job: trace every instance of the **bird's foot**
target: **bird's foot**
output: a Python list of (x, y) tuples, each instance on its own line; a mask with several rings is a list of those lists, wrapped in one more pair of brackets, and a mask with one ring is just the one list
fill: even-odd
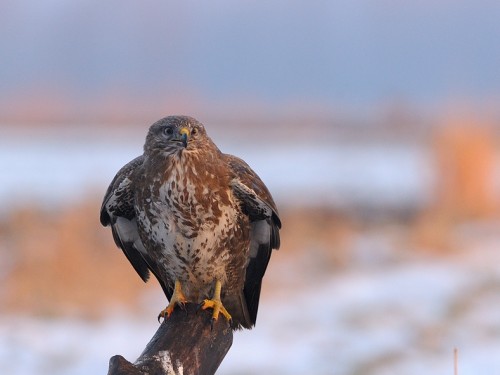
[(210, 308), (213, 309), (211, 326), (213, 327), (214, 322), (218, 320), (219, 315), (222, 314), (226, 318), (230, 325), (232, 324), (232, 318), (231, 316), (223, 305), (220, 297), (221, 285), (220, 281), (217, 281), (216, 284), (213, 299), (206, 299), (200, 304), (199, 308), (205, 310)]
[(158, 322), (161, 322), (161, 319), (165, 320), (169, 318), (177, 305), (183, 309), (185, 304), (187, 300), (182, 291), (181, 285), (179, 281), (176, 281), (175, 284), (174, 291), (167, 307), (160, 312), (158, 316)]
[(219, 315), (221, 314), (226, 318), (230, 325), (232, 322), (232, 318), (231, 316), (223, 305), (220, 299), (206, 299), (201, 303), (200, 308), (204, 310), (209, 308), (213, 309), (211, 326), (212, 324), (212, 328), (214, 323), (218, 320)]

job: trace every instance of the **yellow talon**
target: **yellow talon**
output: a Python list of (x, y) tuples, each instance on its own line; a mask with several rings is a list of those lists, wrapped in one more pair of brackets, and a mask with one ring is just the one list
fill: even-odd
[(182, 291), (181, 283), (177, 279), (175, 282), (174, 291), (167, 307), (159, 313), (158, 318), (159, 323), (161, 318), (165, 319), (164, 320), (169, 318), (174, 310), (176, 305), (183, 307), (187, 300)]
[(229, 323), (233, 320), (231, 316), (223, 305), (220, 297), (221, 289), (221, 282), (217, 279), (215, 286), (214, 294), (212, 299), (205, 299), (201, 305), (201, 308), (204, 310), (209, 308), (213, 308), (212, 320), (217, 322), (220, 312), (226, 318)]

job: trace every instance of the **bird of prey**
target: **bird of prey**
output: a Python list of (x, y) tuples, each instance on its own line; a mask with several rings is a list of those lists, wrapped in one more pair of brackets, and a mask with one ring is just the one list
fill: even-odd
[(281, 224), (277, 209), (270, 192), (255, 172), (240, 158), (221, 152), (207, 134), (203, 125), (194, 118), (186, 116), (168, 116), (154, 123), (148, 131), (143, 153), (120, 169), (107, 190), (101, 207), (100, 220), (103, 226), (110, 225), (115, 243), (121, 249), (141, 278), (147, 282), (150, 271), (158, 280), (169, 302), (157, 319), (167, 319), (178, 304), (181, 308), (186, 302), (199, 303), (201, 309), (212, 309), (212, 324), (222, 314), (234, 328), (251, 328), (255, 325), (262, 282), (272, 251), (280, 246), (279, 231)]

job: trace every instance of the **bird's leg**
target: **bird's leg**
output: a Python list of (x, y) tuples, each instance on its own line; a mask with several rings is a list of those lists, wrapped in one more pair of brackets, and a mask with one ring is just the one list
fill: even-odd
[(178, 305), (182, 308), (187, 301), (187, 300), (183, 293), (180, 281), (176, 279), (173, 293), (170, 299), (169, 303), (166, 308), (159, 313), (158, 318), (159, 323), (161, 318), (168, 319), (174, 310), (175, 306)]
[(200, 307), (204, 310), (209, 308), (213, 308), (212, 320), (212, 324), (218, 319), (220, 312), (225, 317), (231, 325), (232, 320), (231, 316), (223, 305), (220, 297), (221, 293), (221, 282), (218, 280), (216, 280), (214, 293), (212, 299), (206, 299), (202, 302)]

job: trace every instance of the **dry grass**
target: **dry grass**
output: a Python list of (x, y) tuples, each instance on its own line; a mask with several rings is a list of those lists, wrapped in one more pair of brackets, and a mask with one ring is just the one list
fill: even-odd
[(93, 202), (85, 202), (56, 213), (48, 213), (32, 208), (26, 208), (15, 212), (2, 224), (2, 258), (8, 260), (8, 270), (2, 282), (1, 304), (10, 310), (23, 311), (46, 315), (59, 314), (79, 314), (90, 315), (98, 313), (101, 306), (118, 303), (129, 303), (137, 298), (143, 286), (139, 278), (134, 276), (134, 271), (128, 266), (127, 261), (114, 246), (110, 233), (98, 225), (98, 205)]

